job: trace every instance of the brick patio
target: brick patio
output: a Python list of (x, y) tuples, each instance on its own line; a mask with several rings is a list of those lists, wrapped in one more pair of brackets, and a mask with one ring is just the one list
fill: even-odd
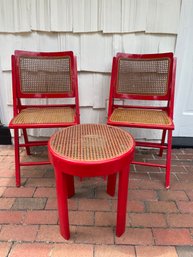
[[(101, 178), (82, 180), (76, 179), (76, 196), (69, 199), (71, 239), (67, 242), (61, 237), (59, 232), (54, 174), (51, 166), (37, 166), (22, 168), (22, 187), (16, 189), (14, 174), (14, 152), (12, 146), (0, 146), (0, 257), (94, 257), (178, 257), (193, 257), (193, 149), (173, 149), (172, 160), (171, 189), (167, 191), (164, 187), (164, 173), (158, 168), (152, 168), (141, 166), (133, 166), (130, 176), (127, 225), (125, 234), (119, 238), (115, 237), (116, 197), (112, 198), (105, 193), (105, 181)], [(160, 161), (155, 151), (140, 150), (136, 154), (137, 159)], [(36, 151), (35, 156), (27, 158), (43, 158), (47, 151), (42, 149), (41, 153)], [(23, 152), (23, 158), (26, 158), (25, 152)]]

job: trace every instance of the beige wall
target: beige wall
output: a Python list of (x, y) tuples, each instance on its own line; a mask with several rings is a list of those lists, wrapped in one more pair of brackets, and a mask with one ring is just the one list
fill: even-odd
[[(180, 18), (181, 4), (181, 0), (0, 0), (0, 10), (4, 15), (0, 15), (0, 69), (1, 83), (0, 92), (1, 96), (2, 116), (3, 122), (7, 125), (12, 115), (11, 67), (11, 55), (15, 49), (19, 49), (35, 51), (59, 51), (72, 50), (78, 56), (79, 84), (79, 88), (81, 112), (81, 122), (106, 122), (106, 108), (108, 99), (110, 76), (112, 57), (118, 52), (141, 53), (166, 52), (170, 51), (175, 52), (175, 48)], [(144, 134), (143, 137), (157, 137), (153, 132), (148, 136)], [(36, 135), (44, 133), (38, 133), (36, 131)]]

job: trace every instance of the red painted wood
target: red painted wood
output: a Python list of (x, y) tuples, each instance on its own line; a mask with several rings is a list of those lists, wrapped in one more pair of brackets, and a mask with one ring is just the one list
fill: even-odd
[[(119, 174), (118, 198), (117, 217), (117, 226), (116, 235), (121, 236), (125, 230), (126, 216), (127, 200), (128, 188), (129, 166), (133, 158), (134, 152), (135, 144), (134, 140), (131, 141), (131, 145), (125, 153), (105, 160), (85, 161), (70, 158), (62, 154), (57, 153), (52, 146), (52, 141), (54, 137), (59, 135), (59, 132), (55, 132), (57, 133), (51, 137), (48, 143), (48, 148), (50, 160), (54, 167), (56, 180), (56, 184), (58, 204), (58, 208), (60, 224), (60, 231), (62, 236), (67, 240), (70, 238), (69, 222), (68, 213), (68, 207), (67, 198), (72, 196), (74, 193), (74, 189), (73, 176), (78, 176), (82, 178), (87, 177), (94, 177), (98, 176), (103, 177), (108, 176), (107, 189), (107, 193), (113, 196), (115, 191), (115, 187), (116, 175)], [(69, 152), (74, 149), (72, 145), (66, 145)], [(109, 144), (109, 148), (111, 146), (109, 142), (105, 142), (105, 144)], [(131, 137), (128, 132), (128, 138)], [(81, 138), (78, 138), (78, 141), (81, 141)], [(70, 131), (72, 127), (67, 129)], [(82, 126), (81, 124), (76, 126)], [(111, 131), (109, 128), (109, 134)]]
[[(12, 56), (12, 78), (13, 100), (13, 118), (15, 117), (24, 109), (36, 107), (40, 108), (51, 107), (70, 107), (75, 109), (75, 117), (73, 122), (57, 123), (42, 123), (37, 124), (33, 123), (13, 124), (12, 119), (8, 127), (14, 129), (15, 151), (15, 166), (16, 184), (19, 188), (20, 184), (20, 166), (39, 165), (49, 164), (49, 161), (33, 162), (23, 163), (25, 162), (20, 162), (20, 158), (19, 147), (25, 147), (28, 155), (30, 154), (30, 146), (36, 146), (47, 145), (47, 142), (37, 141), (30, 142), (27, 133), (27, 129), (32, 128), (38, 129), (43, 128), (55, 128), (72, 126), (80, 123), (79, 99), (78, 94), (77, 62), (76, 59), (72, 51), (60, 52), (35, 52), (16, 50)], [(44, 58), (68, 58), (70, 63), (70, 67), (69, 67), (71, 79), (71, 91), (63, 93), (59, 92), (51, 93), (40, 93), (42, 92), (26, 93), (22, 92), (20, 82), (21, 77), (20, 72), (20, 61), (19, 61), (21, 57), (30, 57), (33, 61), (33, 57)], [(62, 104), (49, 104), (45, 105), (31, 104), (23, 104), (22, 101), (24, 99), (48, 99), (50, 98), (55, 99), (59, 98), (64, 100), (67, 98), (73, 98), (75, 99), (73, 104), (65, 104), (65, 102)], [(18, 130), (23, 129), (24, 143), (19, 143)]]
[[(145, 54), (139, 54), (117, 53), (117, 55), (113, 58), (112, 67), (109, 98), (108, 117), (107, 124), (114, 126), (126, 127), (146, 129), (155, 129), (162, 130), (162, 137), (160, 143), (142, 142), (136, 142), (136, 146), (151, 147), (160, 148), (159, 153), (162, 157), (163, 150), (167, 150), (167, 156), (166, 165), (160, 165), (152, 163), (146, 163), (133, 161), (134, 164), (144, 165), (149, 166), (166, 168), (166, 188), (169, 188), (170, 183), (169, 182), (170, 175), (171, 151), (172, 130), (174, 130), (173, 114), (174, 104), (175, 79), (176, 69), (176, 59), (173, 55), (173, 53), (167, 53)], [(161, 60), (163, 59), (167, 59), (169, 64), (168, 70), (167, 91), (165, 95), (159, 95), (137, 94), (121, 93), (117, 91), (117, 85), (119, 77), (119, 64), (120, 60), (137, 61), (146, 61)], [(114, 122), (114, 121), (109, 120), (114, 110), (119, 107), (129, 109), (129, 108), (159, 110), (163, 110), (167, 112), (168, 116), (172, 121), (172, 123), (168, 125), (162, 124), (146, 124), (142, 122), (137, 123), (126, 121), (125, 122), (119, 121)], [(165, 106), (155, 106), (148, 101), (148, 107), (143, 103), (147, 100), (156, 101), (160, 101), (165, 102)], [(127, 100), (127, 104), (117, 104), (116, 100), (122, 100), (123, 103), (126, 98)], [(165, 145), (166, 132), (168, 133), (167, 141)], [(133, 103), (133, 100), (138, 100), (137, 105)], [(143, 100), (141, 106), (139, 101)]]

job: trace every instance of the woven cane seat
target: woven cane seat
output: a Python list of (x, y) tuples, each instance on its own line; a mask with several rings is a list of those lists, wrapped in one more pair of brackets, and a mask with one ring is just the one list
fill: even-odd
[(13, 125), (30, 124), (41, 124), (45, 125), (46, 124), (50, 124), (74, 122), (75, 112), (76, 111), (72, 108), (68, 107), (50, 107), (44, 108), (30, 108), (24, 109), (13, 119), (11, 124)]
[(170, 119), (165, 111), (159, 110), (152, 110), (138, 109), (118, 108), (114, 110), (110, 118), (110, 121), (115, 122), (122, 122), (136, 124), (134, 123), (138, 124), (140, 123), (146, 125), (144, 124), (153, 125), (171, 125), (172, 123), (171, 119)]
[(118, 128), (105, 125), (101, 124), (82, 124), (80, 125), (72, 126), (61, 130), (53, 135), (50, 140), (50, 146), (54, 153), (58, 155), (62, 158), (69, 159), (75, 161), (87, 161), (85, 162), (100, 161), (115, 158), (121, 156), (126, 153), (134, 146), (134, 142), (132, 136), (127, 132)]

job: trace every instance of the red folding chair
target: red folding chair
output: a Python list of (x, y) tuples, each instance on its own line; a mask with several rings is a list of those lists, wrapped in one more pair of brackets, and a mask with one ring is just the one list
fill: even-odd
[[(12, 56), (12, 74), (13, 96), (13, 118), (8, 126), (14, 130), (15, 162), (16, 186), (20, 187), (20, 167), (23, 166), (51, 164), (48, 160), (39, 162), (35, 161), (27, 162), (22, 162), (20, 156), (20, 147), (25, 147), (28, 155), (30, 154), (30, 146), (38, 146), (47, 145), (47, 141), (29, 141), (28, 136), (27, 129), (54, 128), (66, 127), (80, 123), (79, 110), (78, 88), (77, 73), (77, 67), (76, 58), (72, 51), (64, 52), (32, 52), (16, 50)], [(21, 129), (23, 130), (24, 143), (20, 143), (18, 130)], [(47, 99), (45, 104), (40, 104), (41, 101), (37, 101), (37, 99)], [(55, 104), (49, 103), (55, 101)], [(56, 103), (58, 102), (62, 102), (62, 104)]]
[[(171, 149), (172, 145), (172, 132), (174, 128), (173, 118), (174, 96), (176, 61), (172, 53), (146, 54), (134, 54), (118, 53), (113, 59), (111, 80), (107, 123), (110, 125), (136, 128), (151, 129), (157, 129), (162, 131), (161, 143), (145, 142), (137, 141), (136, 146), (156, 148), (160, 149), (158, 154), (162, 157), (163, 149), (167, 150), (166, 164), (161, 164), (146, 162), (139, 162), (134, 160), (132, 164), (166, 168), (166, 176), (165, 180), (166, 188), (169, 188), (170, 184)], [(166, 133), (168, 132), (167, 141), (165, 144)]]

